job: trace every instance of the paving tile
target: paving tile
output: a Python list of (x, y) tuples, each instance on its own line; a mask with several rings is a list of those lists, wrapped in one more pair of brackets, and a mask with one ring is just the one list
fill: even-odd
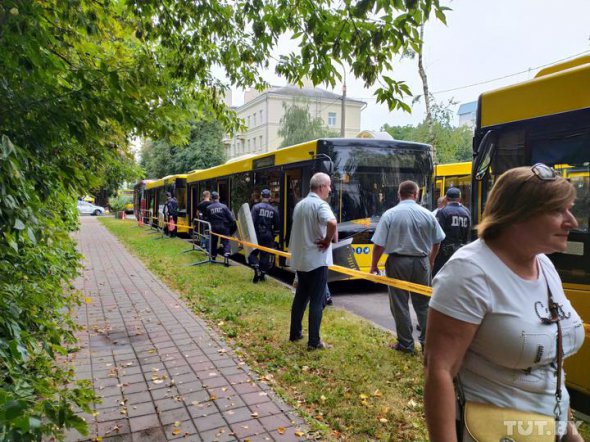
[(200, 433), (201, 438), (205, 441), (214, 442), (228, 442), (237, 440), (235, 436), (232, 432), (230, 428), (226, 426), (222, 426), (224, 427), (216, 428), (211, 430), (205, 431)]
[(217, 412), (214, 413), (192, 419), (195, 426), (200, 433), (216, 428), (225, 426), (226, 422), (222, 415)]
[(231, 427), (232, 430), (238, 439), (243, 439), (249, 436), (260, 434), (266, 432), (260, 422), (254, 419), (232, 424)]
[[(81, 292), (92, 299), (91, 303), (81, 305), (73, 316), (83, 328), (76, 334), (82, 351), (63, 360), (74, 367), (76, 379), (91, 379), (98, 395), (103, 397), (104, 403), (96, 405), (97, 417), (87, 416), (93, 436), (102, 436), (104, 441), (123, 442), (142, 442), (176, 440), (188, 441), (283, 440), (298, 440), (294, 434), (302, 423), (302, 419), (290, 416), (291, 409), (271, 394), (262, 394), (270, 388), (251, 381), (255, 375), (235, 357), (225, 342), (201, 319), (193, 315), (181, 300), (122, 247), (96, 219), (81, 219), (82, 230), (76, 234), (81, 253), (86, 256), (84, 273), (74, 283)], [(66, 441), (91, 440), (68, 431)], [(278, 424), (285, 425), (285, 434), (279, 435), (273, 427)]]
[(185, 407), (161, 412), (159, 416), (162, 424), (165, 425), (171, 424), (178, 421), (186, 421), (191, 420), (191, 416)]
[(146, 402), (138, 404), (129, 404), (127, 407), (127, 413), (130, 418), (139, 416), (150, 415), (155, 415), (156, 409), (153, 403), (151, 402)]
[(243, 407), (233, 410), (228, 410), (222, 411), (222, 415), (223, 415), (225, 419), (230, 425), (235, 423), (247, 421), (252, 419), (252, 411), (247, 407)]
[(165, 434), (162, 428), (158, 427), (151, 427), (153, 428), (148, 428), (137, 431), (132, 433), (132, 442), (161, 442), (166, 440)]

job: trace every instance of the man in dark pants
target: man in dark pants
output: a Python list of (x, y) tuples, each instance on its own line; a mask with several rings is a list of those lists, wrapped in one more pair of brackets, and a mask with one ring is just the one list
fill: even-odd
[[(212, 232), (221, 234), (227, 236), (231, 235), (231, 227), (235, 222), (235, 218), (226, 205), (219, 202), (219, 193), (214, 190), (211, 194), (212, 203), (207, 206), (206, 211), (207, 220), (211, 223)], [(228, 239), (222, 238), (221, 241), (223, 248), (224, 264), (229, 267), (230, 244)], [(212, 235), (211, 240), (211, 257), (215, 261), (218, 251), (217, 249), (219, 237), (215, 235)]]
[[(167, 232), (170, 237), (175, 237), (177, 234), (178, 207), (178, 203), (176, 199), (170, 192), (166, 192), (167, 200), (165, 206), (165, 219), (167, 227)], [(171, 226), (170, 219), (172, 218), (173, 223)]]
[[(209, 221), (206, 217), (206, 210), (208, 206), (212, 203), (211, 198), (211, 194), (208, 190), (202, 191), (202, 200), (197, 206), (198, 218), (203, 221)], [(200, 244), (203, 249), (207, 250), (208, 244), (207, 237), (203, 236), (209, 233), (205, 231), (205, 225), (199, 222), (198, 226), (201, 242), (200, 240)]]
[[(387, 277), (430, 286), (430, 270), (445, 234), (433, 214), (416, 203), (419, 189), (414, 181), (405, 181), (399, 184), (398, 194), (400, 202), (394, 207), (386, 211), (380, 219), (372, 239), (374, 245), (372, 258), (371, 273), (378, 273), (378, 261), (384, 252), (389, 255), (385, 265)], [(388, 286), (390, 307), (395, 322), (398, 342), (391, 347), (395, 350), (406, 353), (414, 353), (414, 342), (409, 307), (410, 293), (409, 291)], [(427, 315), (429, 300), (427, 296), (411, 292), (411, 300), (421, 329), (420, 342), (424, 348)]]
[(291, 256), (290, 266), (297, 271), (298, 283), (291, 310), (290, 341), (297, 341), (303, 338), (302, 329), (302, 321), (308, 302), (310, 305), (308, 350), (325, 349), (332, 347), (320, 340), (320, 328), (327, 287), (328, 266), (333, 264), (331, 242), (337, 240), (337, 224), (336, 219), (327, 201), (331, 191), (331, 179), (326, 173), (315, 173), (310, 181), (310, 194), (296, 205), (293, 214), (293, 225), (289, 245)]
[[(269, 203), (271, 195), (270, 189), (263, 189), (261, 193), (262, 201), (254, 205), (251, 211), (253, 222), (258, 244), (265, 247), (272, 248), (274, 244), (274, 233), (279, 227), (279, 215), (278, 210)], [(265, 280), (265, 273), (271, 269), (273, 264), (273, 254), (256, 249), (248, 256), (248, 263), (253, 267), (255, 274), (252, 282), (257, 283)]]
[(433, 277), (459, 248), (467, 243), (469, 239), (470, 226), (471, 224), (469, 211), (460, 203), (461, 197), (461, 193), (458, 188), (452, 187), (446, 191), (446, 206), (437, 212), (436, 217), (446, 236), (441, 244), (439, 252), (436, 257), (432, 274)]

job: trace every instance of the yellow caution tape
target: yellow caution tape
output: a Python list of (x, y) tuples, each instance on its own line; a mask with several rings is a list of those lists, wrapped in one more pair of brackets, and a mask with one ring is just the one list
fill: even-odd
[[(428, 296), (432, 296), (432, 287), (392, 278), (386, 276), (373, 274), (332, 264), (328, 269), (350, 276), (382, 284)], [(275, 249), (262, 246), (233, 237), (211, 232), (211, 234), (228, 240), (233, 241), (251, 248), (254, 248), (278, 256), (290, 259), (291, 255), (290, 253), (281, 251)]]

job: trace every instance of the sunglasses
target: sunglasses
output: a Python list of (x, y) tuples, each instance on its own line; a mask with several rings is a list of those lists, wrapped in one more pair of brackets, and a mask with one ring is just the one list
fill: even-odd
[(559, 177), (559, 173), (554, 169), (542, 163), (537, 163), (531, 167), (531, 170), (535, 176), (539, 179), (543, 181), (555, 181)]

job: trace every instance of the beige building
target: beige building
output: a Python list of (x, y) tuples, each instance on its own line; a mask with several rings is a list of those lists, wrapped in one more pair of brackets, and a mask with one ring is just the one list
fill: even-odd
[[(261, 153), (276, 150), (283, 140), (278, 134), (281, 119), (284, 114), (283, 104), (290, 105), (301, 102), (307, 105), (312, 118), (321, 118), (324, 122), (325, 126), (340, 133), (341, 129), (342, 103), (342, 96), (316, 87), (307, 87), (301, 88), (291, 85), (280, 87), (271, 87), (261, 93), (255, 90), (245, 91), (244, 104), (235, 109), (239, 118), (243, 119), (247, 128), (246, 132), (237, 134), (233, 139), (227, 137), (224, 141), (226, 149), (226, 157), (229, 159), (246, 154)], [(345, 137), (355, 137), (360, 132), (360, 119), (361, 111), (367, 103), (358, 100), (346, 98), (345, 105)]]

